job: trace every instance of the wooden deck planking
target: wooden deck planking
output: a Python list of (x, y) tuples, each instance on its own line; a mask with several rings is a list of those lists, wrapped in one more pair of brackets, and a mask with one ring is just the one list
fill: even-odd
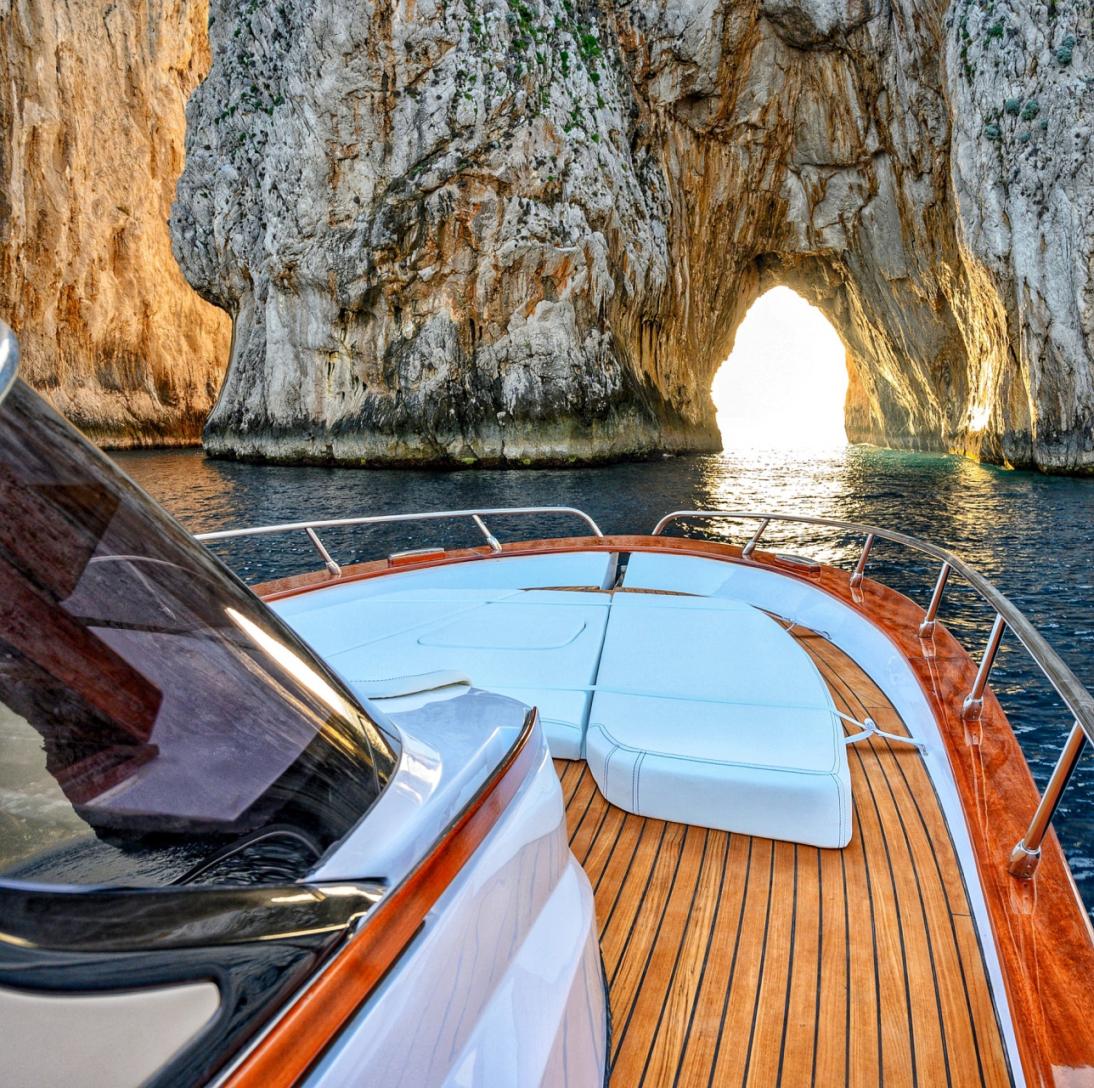
[[(989, 686), (979, 720), (968, 723), (960, 710), (976, 674), (976, 664), (941, 623), (926, 640), (917, 635), (925, 615), (920, 605), (868, 577), (857, 587), (850, 586), (850, 573), (829, 566), (807, 571), (781, 562), (777, 555), (758, 549), (746, 558), (739, 546), (681, 537), (620, 535), (525, 541), (501, 545), (506, 558), (586, 552), (647, 553), (697, 557), (775, 571), (791, 581), (807, 584), (839, 602), (883, 632), (912, 669), (936, 719), (968, 829), (1011, 1011), (1013, 1028), (1027, 1083), (1048, 1088), (1062, 1082), (1087, 1084), (1094, 1069), (1094, 1017), (1089, 1016), (1089, 979), (1094, 976), (1094, 932), (1054, 831), (1046, 835), (1036, 876), (1026, 884), (1013, 879), (1006, 866), (1011, 849), (1024, 833), (1040, 796), (1012, 729)], [(479, 561), (493, 557), (488, 545), (408, 559), (346, 565), (338, 577), (324, 569), (251, 587), (258, 596), (270, 601), (401, 572)], [(850, 1083), (830, 1061), (835, 1060), (823, 1037), (817, 1041), (817, 1083)], [(950, 897), (950, 913), (962, 938), (978, 938), (962, 911), (963, 889)], [(864, 698), (883, 728), (884, 698), (872, 687)], [(825, 980), (832, 980), (837, 960), (822, 942)], [(968, 1001), (991, 1000), (974, 982), (962, 984)], [(951, 851), (942, 850), (934, 859), (943, 872), (956, 870)], [(942, 820), (937, 804), (918, 815), (926, 826)], [(821, 897), (826, 902), (834, 887), (827, 870)], [(613, 850), (598, 840), (593, 853)], [(641, 833), (628, 825), (622, 828), (625, 837)], [(833, 924), (825, 906), (825, 932)]]
[[(593, 883), (612, 1013), (612, 1085), (618, 1088), (701, 1088), (818, 1085), (992, 1087), (1011, 1083), (985, 969), (956, 855), (932, 784), (917, 750), (875, 737), (848, 748), (855, 808), (853, 840), (844, 851), (826, 850), (656, 821), (625, 813), (604, 801), (584, 763), (557, 761), (567, 806), (572, 848)], [(880, 691), (839, 649), (807, 632), (794, 632), (819, 666), (840, 709), (861, 719), (868, 710), (883, 730), (906, 734), (902, 721)]]

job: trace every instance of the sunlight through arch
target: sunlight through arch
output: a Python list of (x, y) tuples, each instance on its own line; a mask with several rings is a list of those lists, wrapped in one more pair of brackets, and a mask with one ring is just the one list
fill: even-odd
[(734, 349), (715, 375), (711, 389), (725, 450), (748, 448), (770, 449), (829, 448), (845, 445), (844, 406), (848, 383), (845, 350), (836, 331), (820, 311), (789, 288), (780, 286), (767, 291), (750, 307), (737, 332)]

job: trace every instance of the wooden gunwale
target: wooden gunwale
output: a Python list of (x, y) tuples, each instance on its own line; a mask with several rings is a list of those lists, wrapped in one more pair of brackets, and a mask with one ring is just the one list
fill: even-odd
[[(1007, 872), (1008, 853), (1023, 835), (1040, 796), (1011, 726), (990, 687), (978, 721), (966, 724), (961, 715), (962, 703), (975, 678), (976, 665), (941, 621), (927, 640), (917, 634), (925, 612), (910, 599), (868, 578), (852, 590), (849, 573), (823, 564), (819, 572), (800, 571), (757, 548), (747, 559), (736, 546), (717, 542), (657, 536), (620, 535), (537, 540), (503, 545), (500, 557), (513, 557), (584, 551), (669, 553), (715, 559), (767, 569), (818, 588), (848, 606), (885, 635), (910, 666), (938, 723), (964, 814), (989, 915), (1026, 1083), (1032, 1087), (1094, 1085), (1094, 1017), (1089, 1014), (1089, 996), (1094, 976), (1094, 932), (1054, 832), (1047, 834), (1038, 871), (1032, 880), (1020, 883)], [(347, 566), (336, 579), (324, 571), (278, 579), (253, 588), (267, 602), (318, 589), (401, 572), (495, 557), (487, 546), (446, 552), (444, 558), (393, 567), (387, 560)]]
[(510, 801), (535, 769), (536, 748), (529, 744), (538, 717), (534, 710), (528, 713), (523, 729), (500, 764), (405, 879), (393, 889), (367, 914), (361, 927), (334, 956), (223, 1081), (225, 1088), (288, 1088), (299, 1083), (330, 1042), (366, 1000), (413, 939), (433, 906), (504, 813)]

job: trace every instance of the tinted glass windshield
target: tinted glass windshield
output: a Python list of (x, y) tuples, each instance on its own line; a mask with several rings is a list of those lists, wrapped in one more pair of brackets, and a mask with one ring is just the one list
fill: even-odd
[(177, 882), (249, 883), (300, 878), (360, 819), (384, 787), (395, 765), (394, 741), (274, 615), (115, 467), (20, 382), (0, 406), (0, 877), (48, 883), (158, 885)]

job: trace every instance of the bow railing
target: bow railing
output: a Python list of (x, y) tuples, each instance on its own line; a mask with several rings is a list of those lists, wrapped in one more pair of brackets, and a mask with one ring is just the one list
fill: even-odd
[(885, 539), (939, 560), (940, 568), (925, 615), (917, 630), (921, 638), (932, 635), (950, 575), (959, 575), (994, 611), (994, 621), (972, 685), (964, 700), (961, 714), (967, 721), (979, 717), (983, 707), (983, 695), (1004, 634), (1011, 631), (1073, 716), (1073, 725), (1026, 832), (1012, 850), (1008, 863), (1009, 872), (1021, 879), (1031, 878), (1040, 859), (1042, 843), (1085, 746), (1094, 742), (1094, 698), (1025, 615), (995, 585), (954, 553), (909, 535), (879, 527), (821, 517), (746, 510), (680, 510), (666, 515), (654, 526), (653, 535), (661, 535), (672, 522), (719, 519), (759, 523), (741, 550), (745, 559), (752, 555), (771, 523), (787, 523), (833, 528), (865, 539), (851, 578), (852, 589), (861, 585), (875, 540)]
[(555, 506), (470, 509), (375, 515), (346, 518), (313, 520), (218, 531), (196, 534), (196, 539), (205, 543), (248, 537), (296, 532), (305, 533), (329, 572), (336, 577), (341, 575), (341, 565), (336, 562), (318, 535), (320, 529), (430, 521), (467, 519), (473, 523), (494, 553), (502, 552), (502, 546), (483, 519), (519, 515), (548, 515), (571, 516), (583, 521), (596, 537), (604, 536), (596, 522), (585, 512), (573, 507)]

